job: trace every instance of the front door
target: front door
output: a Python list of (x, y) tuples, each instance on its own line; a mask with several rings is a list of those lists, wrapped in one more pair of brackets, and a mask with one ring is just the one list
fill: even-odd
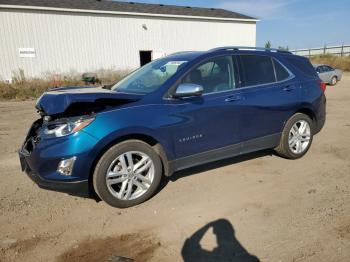
[(172, 127), (175, 152), (177, 158), (180, 158), (209, 151), (219, 149), (217, 153), (223, 148), (227, 146), (239, 143), (239, 113), (233, 101), (239, 98), (234, 95), (234, 90), (236, 86), (235, 69), (231, 56), (223, 56), (211, 59), (203, 63), (192, 70), (183, 78), (182, 83), (189, 83), (203, 85), (204, 93), (202, 96), (183, 99), (176, 99), (172, 101), (173, 105), (172, 116), (177, 119), (177, 123)]

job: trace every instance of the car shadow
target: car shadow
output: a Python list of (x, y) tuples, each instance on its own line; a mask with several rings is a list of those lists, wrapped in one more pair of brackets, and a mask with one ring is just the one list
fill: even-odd
[(179, 179), (192, 175), (200, 173), (230, 165), (239, 163), (266, 156), (269, 155), (274, 155), (274, 151), (270, 149), (266, 150), (264, 150), (246, 154), (238, 156), (209, 163), (182, 170), (174, 173), (173, 175), (169, 177), (169, 180), (173, 182)]
[[(232, 225), (228, 220), (224, 219), (220, 219), (209, 223), (198, 230), (184, 242), (181, 253), (183, 258), (184, 262), (250, 262), (259, 262), (260, 260), (255, 256), (249, 253), (236, 238), (234, 229)], [(203, 238), (211, 227), (216, 238), (217, 246), (211, 251), (206, 250), (202, 248), (200, 243)]]

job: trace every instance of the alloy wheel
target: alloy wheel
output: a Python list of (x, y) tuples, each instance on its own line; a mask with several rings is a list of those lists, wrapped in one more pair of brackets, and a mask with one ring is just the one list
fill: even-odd
[(152, 160), (147, 154), (137, 151), (129, 151), (118, 156), (110, 165), (107, 171), (106, 176), (106, 184), (108, 189), (113, 196), (121, 200), (131, 200), (136, 199), (140, 197), (146, 193), (150, 187), (153, 181), (155, 173), (155, 169), (154, 164)]
[(311, 130), (310, 126), (308, 122), (304, 120), (300, 120), (295, 123), (290, 130), (289, 135), (288, 142), (290, 150), (295, 154), (300, 154), (304, 152), (308, 147), (310, 142), (311, 136)]
[(337, 78), (335, 77), (333, 77), (331, 81), (332, 86), (333, 85), (336, 85), (337, 81)]

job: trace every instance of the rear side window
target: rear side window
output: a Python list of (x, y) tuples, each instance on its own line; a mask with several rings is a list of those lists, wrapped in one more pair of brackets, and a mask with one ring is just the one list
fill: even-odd
[(295, 67), (305, 74), (305, 75), (313, 77), (317, 77), (318, 76), (314, 68), (308, 59), (302, 57), (294, 56), (290, 56), (285, 59)]
[(334, 71), (334, 69), (333, 68), (329, 66), (325, 66), (327, 69), (327, 71)]
[(258, 55), (240, 55), (241, 72), (241, 87), (247, 86), (251, 86), (264, 84), (276, 82), (272, 59), (268, 56)]
[(290, 75), (288, 71), (286, 70), (284, 66), (282, 66), (279, 62), (274, 59), (273, 61), (274, 63), (275, 68), (276, 76), (277, 81), (282, 81), (288, 79)]

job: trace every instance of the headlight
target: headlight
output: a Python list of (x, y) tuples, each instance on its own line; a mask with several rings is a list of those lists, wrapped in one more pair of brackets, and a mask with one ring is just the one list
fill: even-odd
[(95, 118), (79, 118), (81, 119), (69, 120), (65, 122), (61, 122), (51, 123), (46, 126), (43, 131), (45, 137), (61, 137), (69, 135), (77, 132), (85, 127), (91, 123), (94, 119)]

